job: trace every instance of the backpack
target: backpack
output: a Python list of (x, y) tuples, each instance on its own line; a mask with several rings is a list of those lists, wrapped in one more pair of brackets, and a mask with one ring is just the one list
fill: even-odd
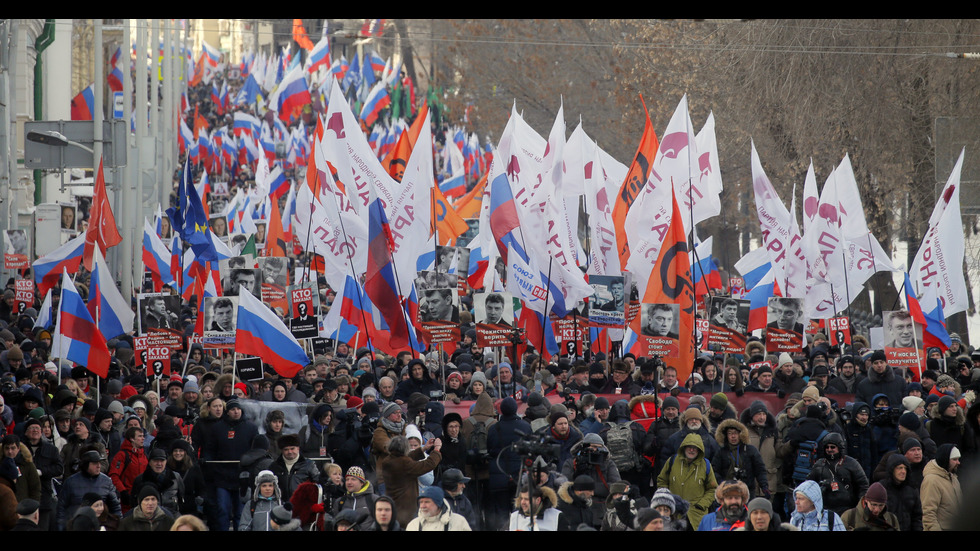
[(608, 423), (607, 421), (605, 434), (606, 446), (609, 451), (610, 457), (614, 462), (620, 472), (630, 471), (638, 468), (639, 460), (634, 443), (631, 423)]
[(485, 464), (489, 457), (487, 438), (488, 432), (487, 421), (476, 421), (471, 417), (466, 420), (471, 423), (473, 427), (467, 444), (468, 450), (468, 454), (473, 461), (471, 462), (477, 465), (481, 465)]
[(819, 452), (819, 443), (828, 434), (828, 430), (823, 430), (816, 440), (809, 440), (799, 443), (796, 453), (791, 478), (792, 482), (796, 485), (806, 480), (818, 458)]

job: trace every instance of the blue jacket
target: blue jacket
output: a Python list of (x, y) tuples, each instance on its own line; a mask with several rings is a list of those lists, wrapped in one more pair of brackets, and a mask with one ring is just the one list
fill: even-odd
[(734, 518), (730, 519), (726, 518), (723, 511), (723, 507), (719, 507), (712, 513), (704, 516), (698, 526), (697, 531), (731, 531), (733, 525), (739, 522), (744, 522), (747, 517), (747, 511), (743, 508), (742, 513), (739, 518)]
[(68, 519), (72, 516), (81, 504), (84, 496), (88, 493), (94, 493), (101, 496), (110, 512), (120, 517), (122, 516), (121, 505), (114, 485), (110, 477), (104, 473), (100, 473), (93, 478), (82, 471), (68, 477), (62, 486), (58, 496), (56, 519), (59, 530), (64, 530)]
[(832, 511), (824, 510), (822, 495), (818, 483), (811, 480), (806, 480), (796, 487), (795, 492), (802, 493), (813, 502), (814, 510), (804, 514), (797, 511), (792, 512), (791, 524), (802, 531), (847, 531), (840, 517)]

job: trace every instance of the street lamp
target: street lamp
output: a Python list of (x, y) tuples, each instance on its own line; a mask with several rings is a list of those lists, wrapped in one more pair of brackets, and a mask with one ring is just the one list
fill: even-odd
[[(92, 148), (75, 141), (69, 139), (59, 132), (53, 130), (35, 131), (32, 130), (27, 133), (26, 138), (27, 140), (45, 145), (56, 147), (66, 147), (70, 145), (84, 150), (94, 156), (94, 152)], [(65, 188), (64, 175), (64, 168), (63, 165), (60, 172), (61, 176), (61, 182), (60, 191), (64, 192)]]
[(28, 132), (26, 138), (31, 141), (51, 146), (64, 147), (71, 145), (76, 146), (90, 153), (95, 153), (92, 149), (80, 143), (70, 140), (60, 133), (52, 130), (46, 131), (32, 131)]

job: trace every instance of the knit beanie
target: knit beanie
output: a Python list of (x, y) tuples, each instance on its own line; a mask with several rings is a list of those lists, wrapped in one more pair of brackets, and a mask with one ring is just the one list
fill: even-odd
[(650, 502), (651, 507), (666, 506), (670, 508), (671, 514), (675, 513), (676, 507), (676, 503), (672, 493), (666, 488), (659, 488), (654, 494), (651, 499)]
[(883, 485), (879, 482), (875, 482), (870, 486), (865, 495), (866, 500), (878, 503), (887, 503), (887, 492)]

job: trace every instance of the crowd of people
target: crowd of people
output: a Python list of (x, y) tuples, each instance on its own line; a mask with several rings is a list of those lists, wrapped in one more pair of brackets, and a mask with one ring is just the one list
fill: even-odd
[(464, 315), (462, 340), (451, 355), (432, 351), (419, 359), (408, 350), (391, 357), (337, 343), (291, 379), (268, 369), (260, 380), (240, 381), (231, 362), (196, 344), (176, 355), (171, 377), (154, 378), (135, 366), (130, 335), (109, 341), (112, 357), (108, 379), (48, 358), (51, 332), (31, 327), (29, 310), (0, 330), (3, 382), (0, 528), (20, 530), (407, 530), (673, 530), (952, 530), (970, 526), (961, 476), (978, 463), (980, 407), (975, 404), (980, 368), (956, 335), (950, 353), (933, 350), (921, 378), (891, 368), (882, 351), (829, 347), (818, 333), (801, 355), (766, 355), (755, 338), (741, 356), (701, 355), (686, 382), (658, 359), (593, 355), (590, 359), (542, 358), (531, 349), (514, 365), (475, 345)]

